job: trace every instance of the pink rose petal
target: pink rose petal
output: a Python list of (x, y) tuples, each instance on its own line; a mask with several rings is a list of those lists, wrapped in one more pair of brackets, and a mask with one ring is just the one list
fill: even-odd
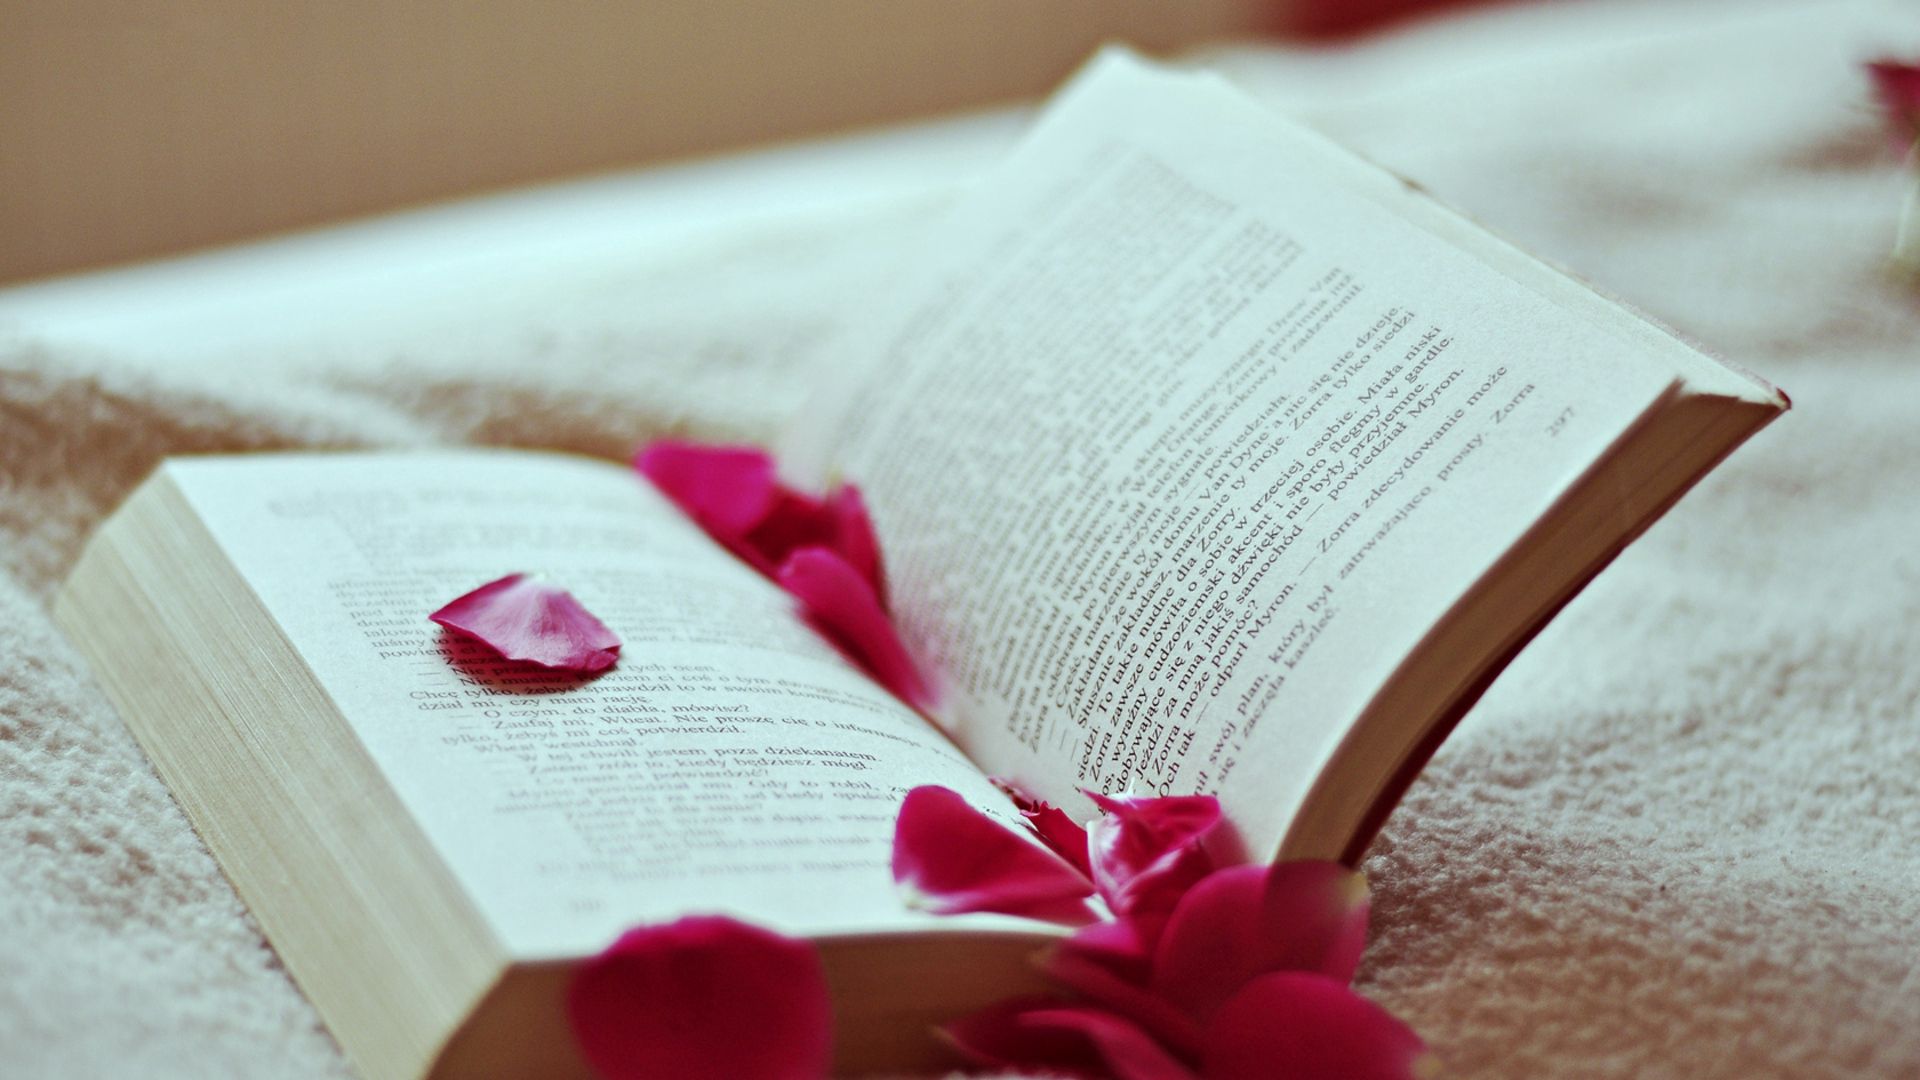
[(891, 868), (896, 883), (907, 893), (909, 905), (940, 914), (992, 912), (1033, 917), (1051, 917), (1060, 914), (1063, 905), (1072, 905), (1082, 922), (1090, 915), (1081, 901), (1093, 892), (1091, 883), (1056, 856), (978, 810), (952, 789), (930, 785), (913, 788), (903, 801), (896, 824)]
[(811, 622), (880, 684), (911, 705), (921, 708), (929, 707), (933, 697), (866, 578), (835, 553), (823, 548), (807, 548), (792, 554), (778, 572), (778, 584), (799, 600)]
[(1169, 916), (1161, 913), (1137, 914), (1105, 920), (1082, 928), (1057, 945), (1056, 949), (1105, 968), (1117, 977), (1141, 986), (1149, 985), (1155, 948)]
[(1336, 862), (1294, 861), (1265, 866), (1240, 866), (1216, 872), (1192, 888), (1174, 910), (1156, 950), (1152, 978), (1154, 991), (1185, 1006), (1191, 1015), (1204, 1019), (1255, 977), (1278, 971), (1305, 971), (1345, 984), (1351, 980), (1364, 948), (1369, 904), (1364, 877)]
[(1195, 1054), (1200, 1046), (1200, 1029), (1179, 1003), (1156, 994), (1141, 983), (1128, 978), (1089, 953), (1063, 944), (1042, 955), (1039, 969), (1048, 979), (1106, 1010), (1125, 1018), (1175, 1053)]
[(705, 531), (739, 557), (770, 577), (796, 551), (814, 546), (834, 550), (869, 581), (883, 609), (887, 606), (887, 593), (878, 542), (862, 497), (852, 485), (839, 487), (822, 500), (793, 490), (778, 482), (776, 464), (766, 452), (755, 447), (708, 446), (665, 440), (651, 444), (635, 457), (635, 467)]
[(664, 439), (648, 446), (635, 458), (635, 467), (702, 528), (720, 538), (739, 539), (767, 517), (778, 491), (773, 460), (763, 451), (753, 447), (704, 446)]
[(1266, 975), (1250, 983), (1219, 1009), (1206, 1031), (1202, 1061), (1205, 1080), (1263, 1080), (1283, 1076), (1295, 1080), (1416, 1080), (1436, 1076), (1439, 1064), (1412, 1030), (1385, 1010), (1336, 981), (1308, 973), (1289, 972)]
[(622, 642), (566, 591), (524, 574), (513, 574), (487, 584), (452, 601), (430, 615), (431, 620), (487, 644), (507, 659), (526, 661), (550, 668), (585, 673), (599, 672), (615, 664)]
[(831, 547), (872, 584), (876, 597), (883, 609), (890, 608), (888, 591), (878, 539), (862, 495), (854, 485), (847, 484), (829, 494), (824, 504), (833, 524)]
[(1032, 1029), (1071, 1032), (1084, 1037), (1100, 1055), (1114, 1080), (1200, 1080), (1193, 1071), (1168, 1052), (1149, 1035), (1120, 1017), (1094, 1009), (1082, 1007), (1065, 1007), (1055, 1009), (1030, 1011), (1020, 1018), (1020, 1025)]
[(1023, 809), (1021, 812), (1035, 832), (1049, 848), (1071, 863), (1084, 874), (1092, 876), (1087, 831), (1058, 807), (1041, 801), (1034, 809)]
[(1088, 828), (1089, 850), (1094, 880), (1103, 899), (1116, 914), (1125, 915), (1140, 910), (1170, 910), (1184, 892), (1215, 867), (1199, 841), (1221, 821), (1220, 805), (1214, 796), (1165, 797), (1107, 796), (1086, 790), (1085, 794), (1107, 813)]
[(1032, 795), (1013, 780), (1003, 777), (989, 777), (990, 781), (1010, 798), (1036, 835), (1052, 850), (1091, 878), (1092, 871), (1088, 855), (1087, 831), (1059, 808)]
[(1905, 153), (1920, 139), (1920, 64), (1883, 59), (1866, 64), (1876, 95), (1885, 113), (1896, 152)]
[(677, 1080), (688, 1077), (727, 1077), (742, 1080), (819, 1080), (827, 1075), (831, 1058), (831, 1003), (820, 959), (811, 945), (723, 917), (690, 917), (671, 924), (632, 929), (577, 971), (566, 995), (569, 1018), (584, 1057), (607, 1080)]
[(1048, 1073), (1103, 1080), (1107, 1075), (1100, 1052), (1081, 1033), (1059, 1027), (1030, 1026), (1022, 1022), (1028, 1013), (1057, 1009), (1067, 1004), (1057, 999), (1029, 996), (1006, 999), (939, 1028), (940, 1035), (971, 1063), (986, 1068), (1004, 1070), (1043, 1070)]
[(800, 549), (817, 547), (836, 551), (838, 522), (825, 502), (780, 486), (767, 514), (739, 540), (749, 561), (771, 574), (791, 555)]

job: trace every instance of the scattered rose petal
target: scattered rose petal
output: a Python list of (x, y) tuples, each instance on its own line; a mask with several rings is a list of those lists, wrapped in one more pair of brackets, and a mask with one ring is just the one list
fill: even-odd
[(991, 1069), (1040, 1069), (1052, 1073), (1103, 1080), (1107, 1074), (1099, 1051), (1080, 1033), (1058, 1027), (1035, 1027), (1022, 1022), (1028, 1013), (1059, 1008), (1067, 1003), (1055, 998), (1023, 996), (997, 1002), (938, 1029), (943, 1038), (972, 1064)]
[(791, 554), (806, 548), (823, 548), (838, 551), (838, 522), (826, 503), (779, 486), (766, 516), (745, 534), (735, 540), (747, 560), (771, 576)]
[(1118, 977), (1142, 986), (1149, 984), (1153, 958), (1158, 940), (1167, 921), (1166, 914), (1150, 913), (1105, 920), (1082, 928), (1055, 946), (1055, 950), (1071, 953), (1088, 962), (1100, 965)]
[(1868, 63), (1866, 67), (1888, 122), (1889, 130), (1896, 153), (1907, 153), (1920, 139), (1920, 64), (1884, 59)]
[(1144, 1031), (1151, 1033), (1162, 1045), (1177, 1053), (1196, 1054), (1200, 1044), (1200, 1029), (1179, 1002), (1159, 995), (1141, 983), (1127, 978), (1088, 953), (1064, 946), (1051, 949), (1041, 959), (1040, 970), (1049, 980), (1089, 1001), (1126, 1019)]
[(780, 586), (799, 600), (812, 623), (884, 687), (914, 707), (927, 708), (933, 697), (866, 579), (836, 553), (823, 548), (806, 548), (791, 555), (780, 569), (777, 580)]
[(622, 642), (567, 591), (524, 574), (512, 574), (475, 589), (430, 614), (430, 620), (485, 643), (507, 659), (531, 662), (549, 668), (585, 673), (599, 672), (615, 664)]
[(1345, 984), (1351, 980), (1364, 948), (1369, 904), (1364, 877), (1336, 862), (1293, 861), (1266, 866), (1248, 865), (1218, 871), (1191, 888), (1174, 910), (1156, 950), (1152, 978), (1154, 991), (1185, 1006), (1191, 1015), (1204, 1019), (1255, 977), (1278, 971), (1309, 972)]
[(1218, 800), (1212, 796), (1163, 797), (1107, 796), (1086, 790), (1085, 794), (1107, 813), (1088, 827), (1089, 851), (1095, 884), (1111, 910), (1121, 916), (1144, 910), (1170, 910), (1186, 890), (1215, 868), (1199, 841), (1222, 820)]
[(939, 914), (990, 912), (1029, 916), (1056, 915), (1063, 905), (1073, 905), (1085, 919), (1087, 912), (1081, 901), (1093, 892), (1091, 883), (1060, 858), (978, 810), (952, 789), (930, 785), (913, 788), (905, 797), (897, 819), (892, 858), (892, 873), (897, 884), (907, 893), (909, 905)]
[(765, 1080), (819, 1080), (827, 1075), (831, 1056), (831, 1004), (821, 962), (813, 946), (723, 917), (690, 917), (671, 924), (631, 929), (599, 956), (581, 965), (566, 995), (569, 1018), (584, 1057), (607, 1080), (664, 1080), (702, 1076)]
[(1275, 1076), (1293, 1080), (1422, 1080), (1438, 1075), (1438, 1063), (1413, 1031), (1387, 1011), (1337, 981), (1309, 973), (1287, 972), (1265, 975), (1253, 981), (1220, 1008), (1206, 1029), (1202, 1071), (1207, 1080), (1266, 1080)]
[(742, 537), (767, 517), (778, 493), (774, 462), (764, 451), (753, 447), (705, 446), (663, 439), (648, 446), (635, 458), (635, 467), (697, 524), (716, 537)]
[(888, 591), (878, 539), (863, 497), (856, 486), (847, 483), (830, 493), (825, 504), (833, 523), (833, 548), (857, 571), (869, 581), (882, 608), (890, 608)]
[(1114, 1080), (1200, 1080), (1193, 1071), (1166, 1051), (1149, 1035), (1120, 1017), (1094, 1009), (1082, 1007), (1066, 1007), (1054, 1009), (1030, 1011), (1020, 1018), (1019, 1023), (1026, 1028), (1072, 1032), (1083, 1036), (1100, 1055)]
[(773, 459), (764, 451), (754, 447), (700, 445), (664, 439), (649, 445), (635, 457), (634, 467), (715, 540), (771, 578), (791, 555), (804, 548), (823, 547), (836, 552), (868, 580), (883, 609), (887, 606), (887, 592), (877, 540), (861, 494), (851, 485), (841, 486), (821, 500), (781, 485)]
[(1021, 811), (1028, 823), (1047, 846), (1084, 874), (1092, 876), (1088, 850), (1088, 836), (1087, 831), (1059, 808), (1041, 801), (1035, 809)]
[(1092, 872), (1088, 856), (1087, 831), (1059, 808), (1030, 794), (1015, 782), (1003, 777), (989, 777), (990, 781), (1010, 798), (1038, 837), (1052, 850), (1091, 878)]

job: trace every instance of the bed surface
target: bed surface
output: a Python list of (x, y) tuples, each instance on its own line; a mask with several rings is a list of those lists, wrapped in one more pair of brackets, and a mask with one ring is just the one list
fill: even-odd
[[(1369, 855), (1376, 924), (1360, 985), (1411, 1022), (1460, 1076), (1920, 1076), (1920, 384), (1920, 289), (1883, 271), (1905, 183), (1872, 108), (1858, 62), (1885, 53), (1920, 55), (1920, 10), (1905, 4), (1777, 5), (1593, 2), (1469, 12), (1334, 50), (1225, 48), (1211, 59), (1256, 91), (1535, 251), (1786, 388), (1796, 409), (1732, 458), (1582, 595), (1504, 676), (1436, 757)], [(909, 253), (915, 224), (940, 185), (990, 162), (1020, 130), (1013, 110), (843, 141), (497, 197), (159, 264), (0, 291), (0, 1073), (23, 1077), (345, 1076), (349, 1070), (75, 653), (49, 621), (47, 604), (89, 530), (165, 454), (246, 448), (475, 442), (555, 447), (614, 457), (668, 427), (709, 437), (762, 438), (797, 406), (863, 291)]]

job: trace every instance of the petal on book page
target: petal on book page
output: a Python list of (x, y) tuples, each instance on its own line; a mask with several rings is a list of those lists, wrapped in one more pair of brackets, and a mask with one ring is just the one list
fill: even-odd
[(1218, 800), (1211, 796), (1163, 797), (1107, 796), (1086, 790), (1085, 794), (1107, 813), (1088, 827), (1089, 851), (1094, 880), (1103, 899), (1118, 916), (1141, 910), (1170, 910), (1185, 891), (1214, 868), (1200, 841), (1222, 820)]
[(648, 445), (635, 459), (635, 468), (706, 531), (724, 540), (741, 538), (768, 516), (778, 492), (774, 463), (768, 454), (755, 447), (704, 446), (665, 439)]
[(668, 925), (633, 928), (597, 957), (583, 964), (568, 990), (567, 1007), (576, 1038), (588, 1062), (608, 1080), (677, 1080), (687, 1077), (726, 1077), (744, 1080), (819, 1080), (827, 1075), (832, 1054), (831, 1003), (821, 961), (812, 945), (723, 917), (689, 917)]
[(838, 488), (827, 496), (825, 505), (833, 523), (833, 548), (857, 571), (869, 581), (882, 608), (889, 609), (888, 592), (878, 539), (863, 497), (856, 486), (849, 484)]
[(1865, 64), (1880, 104), (1886, 115), (1890, 133), (1896, 152), (1904, 154), (1920, 142), (1920, 63), (1906, 63), (1886, 58)]
[(777, 579), (780, 586), (799, 600), (809, 621), (878, 682), (910, 705), (924, 709), (932, 703), (931, 693), (866, 578), (834, 552), (823, 548), (806, 548), (791, 555), (781, 567)]
[(1008, 796), (1036, 834), (1048, 847), (1090, 878), (1092, 874), (1088, 856), (1088, 842), (1086, 830), (1058, 807), (1033, 796), (1011, 778), (989, 777), (992, 783)]
[(828, 503), (779, 486), (764, 518), (737, 541), (744, 558), (771, 575), (790, 555), (802, 549), (817, 547), (836, 550), (838, 523)]
[(1194, 1016), (1204, 1020), (1245, 985), (1262, 975), (1282, 971), (1308, 972), (1344, 985), (1351, 980), (1365, 945), (1369, 903), (1364, 876), (1331, 861), (1290, 861), (1267, 866), (1249, 865), (1217, 871), (1193, 887), (1176, 906), (1156, 949), (1152, 978), (1154, 991), (1181, 1004)]
[(485, 643), (507, 659), (527, 661), (549, 668), (584, 673), (599, 672), (615, 664), (622, 642), (567, 591), (525, 574), (515, 574), (496, 580), (455, 599), (429, 616), (432, 621)]
[(1282, 1076), (1299, 1080), (1420, 1080), (1438, 1075), (1438, 1063), (1414, 1032), (1391, 1014), (1337, 981), (1313, 974), (1290, 972), (1265, 975), (1246, 986), (1220, 1009), (1206, 1030), (1202, 1072), (1207, 1080), (1262, 1080)]
[(1055, 947), (1056, 952), (1068, 953), (1083, 961), (1098, 965), (1118, 977), (1143, 987), (1151, 982), (1151, 968), (1156, 946), (1168, 918), (1165, 913), (1138, 913), (1130, 916), (1106, 920), (1080, 929)]
[(1035, 832), (1048, 847), (1091, 878), (1092, 874), (1088, 851), (1088, 836), (1087, 831), (1059, 808), (1040, 801), (1032, 810), (1023, 808), (1021, 812)]
[(1156, 994), (1141, 982), (1130, 979), (1092, 954), (1064, 944), (1042, 955), (1040, 972), (1052, 982), (1077, 994), (1080, 998), (1127, 1020), (1152, 1036), (1163, 1046), (1178, 1053), (1196, 1054), (1200, 1045), (1200, 1028), (1179, 1003)]
[(1142, 1030), (1120, 1017), (1092, 1008), (1068, 1007), (1027, 1012), (1020, 1020), (1023, 1027), (1076, 1033), (1085, 1038), (1106, 1064), (1109, 1074), (1117, 1080), (1199, 1080), (1195, 1073)]
[(1099, 1053), (1082, 1034), (1060, 1027), (1031, 1027), (1022, 1022), (1025, 1016), (1034, 1012), (1059, 1009), (1068, 1003), (1058, 999), (1042, 997), (1017, 997), (1001, 1001), (940, 1027), (939, 1032), (965, 1059), (981, 1067), (995, 1069), (1040, 1069), (1052, 1074), (1103, 1079), (1107, 1073)]
[(910, 905), (939, 914), (990, 912), (1083, 923), (1091, 916), (1082, 901), (1093, 893), (1092, 883), (1063, 860), (972, 806), (961, 795), (945, 787), (926, 785), (909, 790), (897, 818), (892, 858), (893, 878), (906, 894)]
[(887, 607), (887, 594), (878, 542), (862, 496), (853, 485), (840, 486), (821, 499), (791, 489), (779, 482), (775, 462), (765, 451), (752, 447), (708, 446), (663, 439), (648, 446), (635, 457), (635, 467), (708, 534), (745, 561), (771, 577), (795, 551), (820, 546), (838, 553), (870, 584), (883, 609)]

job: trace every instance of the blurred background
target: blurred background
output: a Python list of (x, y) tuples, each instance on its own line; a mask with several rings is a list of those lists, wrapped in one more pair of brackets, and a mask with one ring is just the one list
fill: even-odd
[(1155, 52), (1226, 38), (1338, 39), (1458, 0), (600, 0), (558, 3), (541, 0), (348, 0), (324, 4), (236, 0), (0, 0), (0, 281), (11, 281), (192, 248), (479, 191), (1038, 96), (1057, 84), (1101, 42), (1118, 38)]

